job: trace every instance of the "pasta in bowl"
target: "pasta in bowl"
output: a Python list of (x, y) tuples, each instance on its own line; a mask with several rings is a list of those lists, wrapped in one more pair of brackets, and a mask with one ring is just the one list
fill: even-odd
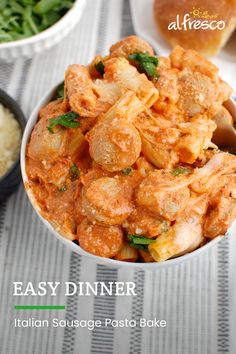
[(103, 57), (97, 56), (87, 67), (77, 64), (71, 65), (66, 69), (64, 85), (46, 95), (35, 109), (27, 125), (23, 139), (21, 155), (22, 174), (26, 190), (34, 207), (50, 229), (77, 253), (91, 256), (101, 263), (119, 265), (120, 261), (149, 263), (150, 267), (161, 262), (171, 264), (197, 253), (215, 243), (231, 226), (236, 216), (236, 156), (221, 150), (211, 141), (217, 126), (215, 117), (219, 118), (219, 112), (225, 109), (224, 103), (229, 100), (232, 90), (218, 75), (218, 68), (195, 52), (176, 47), (168, 58), (155, 56), (150, 45), (138, 37), (130, 36), (111, 46), (109, 55)]

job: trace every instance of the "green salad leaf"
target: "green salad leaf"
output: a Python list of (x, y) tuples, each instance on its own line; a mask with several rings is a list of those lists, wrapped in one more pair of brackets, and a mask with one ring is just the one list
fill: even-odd
[(74, 0), (65, 0), (67, 1), (55, 0), (0, 0), (0, 43), (23, 39), (34, 35), (42, 31), (51, 26), (55, 23), (73, 6)]
[(37, 14), (43, 15), (47, 13), (55, 8), (57, 8), (59, 4), (60, 6), (61, 0), (39, 0), (41, 1), (37, 1), (36, 5), (34, 7), (34, 12)]

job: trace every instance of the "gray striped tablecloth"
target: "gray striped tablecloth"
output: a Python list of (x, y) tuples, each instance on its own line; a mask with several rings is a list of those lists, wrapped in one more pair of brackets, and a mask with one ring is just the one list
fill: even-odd
[[(5, 205), (0, 206), (0, 354), (50, 354), (125, 353), (194, 354), (236, 354), (235, 330), (236, 325), (236, 237), (225, 238), (218, 246), (206, 253), (184, 264), (156, 271), (146, 271), (119, 270), (97, 265), (88, 259), (72, 253), (51, 235), (37, 218), (31, 207), (22, 187)], [(28, 116), (45, 91), (61, 80), (68, 63), (87, 63), (97, 53), (105, 53), (111, 44), (122, 37), (133, 33), (129, 4), (127, 0), (87, 0), (87, 5), (81, 21), (70, 35), (54, 48), (31, 60), (18, 60), (13, 64), (0, 64), (0, 86), (16, 98)], [(12, 294), (12, 281), (33, 281), (35, 284), (40, 281), (117, 281), (135, 281), (138, 294), (136, 297), (94, 296), (75, 296), (66, 298), (62, 292), (55, 297), (31, 297), (27, 298), (27, 305), (40, 305), (66, 304), (66, 311), (34, 311), (17, 313), (17, 317), (24, 318), (28, 316), (41, 319), (57, 317), (63, 319), (97, 319), (110, 318), (119, 319), (158, 318), (167, 320), (167, 328), (97, 328), (91, 331), (85, 328), (14, 328), (13, 322), (17, 312), (12, 308), (16, 301)], [(26, 300), (19, 297), (18, 305), (25, 304)]]

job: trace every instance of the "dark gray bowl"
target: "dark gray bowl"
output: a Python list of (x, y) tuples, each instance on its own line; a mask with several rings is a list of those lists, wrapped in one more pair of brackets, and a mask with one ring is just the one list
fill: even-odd
[[(6, 200), (8, 196), (9, 196), (16, 191), (21, 181), (20, 160), (20, 150), (19, 152), (19, 156), (17, 160), (7, 172), (7, 173), (0, 178), (0, 203)], [(13, 99), (5, 92), (0, 88), (0, 103), (7, 108), (14, 114), (15, 118), (19, 123), (22, 131), (22, 136), (26, 123), (26, 121), (23, 113), (17, 102)]]

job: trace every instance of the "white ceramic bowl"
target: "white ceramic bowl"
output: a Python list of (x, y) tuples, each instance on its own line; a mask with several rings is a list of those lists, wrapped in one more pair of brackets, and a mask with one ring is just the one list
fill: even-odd
[[(225, 236), (219, 236), (205, 244), (205, 245), (190, 253), (180, 257), (171, 259), (164, 262), (159, 263), (155, 262), (151, 263), (140, 263), (124, 262), (102, 257), (95, 256), (85, 251), (79, 246), (71, 241), (67, 239), (58, 233), (49, 222), (40, 215), (40, 209), (38, 206), (33, 194), (31, 190), (27, 186), (26, 191), (31, 203), (34, 209), (40, 218), (50, 231), (55, 236), (68, 247), (74, 252), (80, 255), (88, 256), (95, 261), (100, 264), (106, 265), (117, 268), (124, 267), (128, 268), (151, 269), (155, 269), (172, 265), (178, 264), (191, 258), (196, 255), (198, 255), (211, 247)], [(29, 140), (32, 131), (38, 119), (38, 114), (40, 109), (48, 103), (55, 93), (57, 85), (54, 89), (49, 91), (41, 100), (35, 108), (32, 113), (27, 123), (24, 133), (22, 141), (21, 150), (21, 169), (23, 181), (26, 186), (28, 179), (26, 172), (25, 165), (25, 160), (26, 146)], [(231, 98), (227, 103), (227, 108), (230, 112), (236, 121), (236, 104)], [(236, 228), (236, 219), (228, 232), (230, 235)]]
[(8, 62), (11, 62), (20, 57), (30, 58), (38, 53), (50, 48), (64, 38), (73, 28), (77, 24), (81, 17), (84, 8), (87, 0), (75, 0), (73, 7), (56, 23), (47, 29), (35, 35), (28, 38), (12, 42), (0, 43), (0, 60)]

